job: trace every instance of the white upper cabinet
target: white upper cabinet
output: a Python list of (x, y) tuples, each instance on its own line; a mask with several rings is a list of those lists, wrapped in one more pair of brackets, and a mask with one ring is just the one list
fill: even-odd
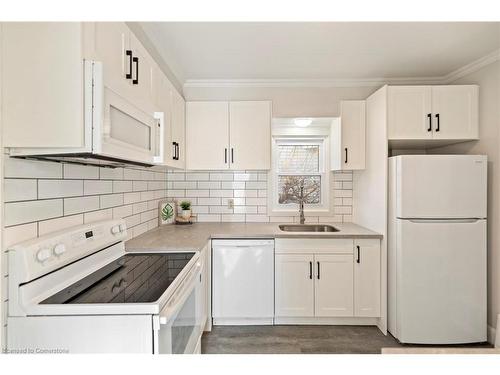
[(174, 90), (170, 82), (158, 69), (156, 72), (156, 84), (155, 88), (156, 104), (158, 110), (164, 113), (163, 131), (163, 161), (161, 164), (174, 167), (175, 163), (175, 151), (173, 146), (172, 133), (172, 124), (173, 104), (172, 91)]
[(354, 278), (354, 315), (361, 317), (380, 317), (381, 282), (381, 260), (380, 241), (377, 239), (359, 239), (354, 242), (355, 247)]
[(478, 86), (474, 85), (458, 85), (454, 86), (432, 86), (432, 103), (434, 139), (475, 139), (479, 138), (478, 127)]
[(432, 107), (431, 86), (390, 86), (388, 89), (388, 133), (389, 139), (432, 139)]
[(172, 117), (171, 121), (172, 137), (172, 145), (174, 150), (173, 167), (184, 169), (186, 164), (186, 155), (185, 132), (186, 127), (185, 124), (185, 107), (186, 103), (183, 97), (179, 93), (179, 92), (172, 87)]
[(224, 169), (247, 170), (257, 170), (270, 169), (271, 147), (270, 135), (271, 131), (271, 102), (265, 101), (247, 101), (245, 102), (188, 102), (186, 108), (186, 131), (187, 157), (186, 168), (194, 170), (217, 170)]
[(132, 64), (131, 81), (132, 87), (130, 100), (141, 108), (149, 109), (148, 106), (154, 101), (153, 80), (153, 70), (155, 65), (153, 60), (137, 38), (133, 33), (130, 33), (130, 49), (132, 52)]
[(314, 258), (315, 262), (315, 316), (322, 317), (338, 317), (353, 316), (353, 258), (351, 254), (315, 254)]
[(478, 85), (451, 85), (449, 86), (388, 86), (388, 140), (465, 140), (478, 138)]
[(82, 44), (84, 24), (68, 22), (40, 23), (29, 23), (7, 22), (2, 24), (2, 29), (0, 45), (2, 49), (2, 88), (3, 146), (8, 147), (50, 147), (59, 148), (70, 147), (79, 148), (84, 146), (84, 100), (83, 51)]
[(130, 90), (130, 83), (133, 68), (132, 51), (130, 48), (130, 31), (124, 22), (95, 22), (88, 25), (89, 31), (87, 34), (89, 39), (86, 43), (90, 53), (88, 57), (102, 62), (103, 66), (103, 74), (104, 84), (111, 89), (117, 92), (122, 92)]
[(365, 140), (366, 104), (364, 100), (350, 100), (341, 102), (341, 113), (340, 120), (336, 119), (333, 122), (331, 128), (331, 170), (360, 170), (365, 168)]
[(271, 102), (267, 101), (238, 101), (229, 103), (230, 145), (230, 165), (231, 169), (242, 170), (265, 170), (270, 169), (271, 157)]
[(229, 164), (229, 106), (228, 102), (186, 102), (186, 149), (187, 153), (186, 162), (186, 168), (195, 170), (200, 169), (227, 169)]

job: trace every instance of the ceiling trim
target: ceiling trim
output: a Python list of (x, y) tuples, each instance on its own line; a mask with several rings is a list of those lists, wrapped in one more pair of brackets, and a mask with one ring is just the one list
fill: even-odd
[(443, 75), (442, 82), (443, 84), (447, 84), (452, 82), (467, 75), (479, 70), (484, 67), (496, 61), (500, 60), (500, 48), (491, 53), (484, 56), (462, 67), (455, 70), (444, 76)]
[(187, 79), (183, 85), (184, 89), (189, 88), (291, 88), (295, 88), (300, 87), (304, 88), (329, 87), (379, 87), (385, 84), (394, 85), (404, 85), (447, 84), (482, 68), (496, 61), (500, 60), (500, 49), (499, 49), (443, 76), (427, 77), (406, 77), (384, 78), (344, 79)]

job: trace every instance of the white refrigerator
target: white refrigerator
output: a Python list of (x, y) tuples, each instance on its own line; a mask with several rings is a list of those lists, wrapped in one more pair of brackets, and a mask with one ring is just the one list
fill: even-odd
[(484, 342), (487, 338), (487, 157), (480, 155), (403, 155), (389, 158), (388, 297), (388, 312), (389, 330), (401, 343), (428, 344), (452, 344)]

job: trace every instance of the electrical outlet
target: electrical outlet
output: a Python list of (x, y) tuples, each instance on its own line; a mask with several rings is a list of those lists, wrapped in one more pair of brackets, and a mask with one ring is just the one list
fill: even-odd
[(227, 204), (227, 208), (229, 209), (233, 209), (234, 207), (234, 199), (230, 198), (232, 199), (228, 199)]

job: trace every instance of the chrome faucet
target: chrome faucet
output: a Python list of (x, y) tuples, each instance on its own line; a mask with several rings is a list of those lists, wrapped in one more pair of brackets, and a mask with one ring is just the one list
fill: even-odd
[(299, 217), (300, 223), (301, 225), (305, 223), (304, 208), (304, 187), (303, 184), (300, 188), (299, 207)]

